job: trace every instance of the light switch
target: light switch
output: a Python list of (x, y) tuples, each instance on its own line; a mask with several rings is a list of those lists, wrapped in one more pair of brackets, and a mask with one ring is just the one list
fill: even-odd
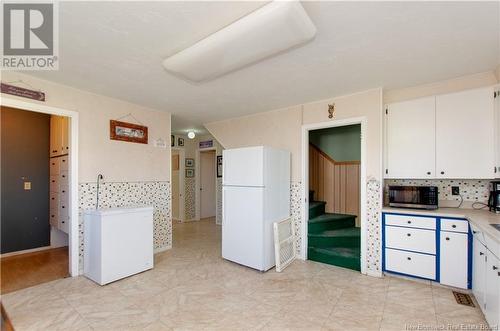
[(31, 190), (31, 182), (24, 182), (24, 190)]

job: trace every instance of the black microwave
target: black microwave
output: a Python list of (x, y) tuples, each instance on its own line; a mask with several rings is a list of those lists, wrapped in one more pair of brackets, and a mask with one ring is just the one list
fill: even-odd
[(438, 209), (438, 188), (435, 186), (389, 186), (389, 206), (394, 207), (425, 209)]

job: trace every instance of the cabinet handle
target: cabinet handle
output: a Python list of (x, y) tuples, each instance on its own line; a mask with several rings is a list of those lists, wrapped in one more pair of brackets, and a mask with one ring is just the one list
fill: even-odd
[(456, 228), (456, 225), (454, 224), (453, 223), (452, 228)]
[(65, 190), (62, 190), (62, 193), (65, 193)]
[(427, 172), (427, 175), (431, 175), (431, 172)]
[(55, 153), (58, 151), (56, 150), (51, 151), (54, 153)]
[(494, 270), (497, 270), (499, 268), (495, 266), (492, 266), (493, 271)]
[(443, 175), (446, 173), (443, 171), (439, 172)]
[(407, 257), (407, 260), (411, 261), (411, 257)]
[(65, 162), (67, 160), (63, 159), (62, 162)]
[(448, 237), (444, 238), (448, 241), (451, 239)]
[(475, 234), (478, 232), (473, 230), (472, 233)]
[(62, 206), (63, 210), (65, 207), (66, 206)]
[(479, 252), (479, 255), (482, 256), (485, 254), (483, 252)]
[(410, 237), (412, 235), (409, 233), (407, 233), (407, 236)]
[(62, 223), (65, 223), (65, 221), (62, 221)]
[(413, 223), (411, 221), (407, 221), (408, 225), (409, 224)]

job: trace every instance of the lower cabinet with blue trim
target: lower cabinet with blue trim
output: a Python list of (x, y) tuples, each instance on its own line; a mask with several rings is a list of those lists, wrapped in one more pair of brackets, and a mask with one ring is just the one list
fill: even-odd
[(472, 237), (467, 219), (450, 218), (383, 212), (382, 217), (383, 261), (383, 271), (396, 274), (431, 280), (442, 284), (465, 289), (471, 288), (472, 247), (471, 243)]

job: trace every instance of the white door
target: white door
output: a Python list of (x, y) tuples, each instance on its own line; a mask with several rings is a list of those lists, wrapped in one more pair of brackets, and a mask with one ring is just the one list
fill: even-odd
[(224, 150), (223, 153), (223, 185), (238, 186), (251, 186), (260, 187), (264, 186), (264, 148), (262, 145), (257, 147), (253, 147)]
[(225, 186), (223, 189), (223, 214), (222, 237), (222, 257), (231, 261), (260, 270), (264, 270), (263, 217), (263, 203), (264, 189), (255, 187), (237, 187)]
[(468, 269), (468, 236), (464, 233), (457, 233), (444, 231), (440, 231), (440, 283), (447, 285), (465, 289), (467, 289), (468, 281), (467, 273)]
[(174, 220), (180, 220), (179, 209), (180, 192), (179, 187), (179, 174), (180, 164), (179, 155), (177, 151), (172, 151), (172, 208), (172, 216)]
[(200, 155), (200, 218), (206, 218), (215, 216), (216, 212), (216, 191), (215, 187), (216, 175), (216, 164), (215, 151), (209, 151), (205, 152), (201, 152)]
[(387, 127), (386, 146), (386, 178), (432, 178), (435, 174), (435, 97), (428, 97), (419, 99), (391, 104), (387, 105), (386, 123)]
[(499, 323), (500, 302), (500, 262), (492, 253), (488, 252), (487, 258), (486, 277), (486, 285), (485, 298), (486, 308), (484, 313), (487, 320), (491, 329), (495, 330)]
[(479, 179), (484, 178), (489, 179), (494, 177), (494, 124), (494, 103), (493, 88), (490, 87), (437, 96), (436, 101), (436, 170), (438, 178), (475, 178)]
[(481, 307), (481, 309), (484, 309), (485, 295), (485, 289), (486, 277), (485, 273), (486, 269), (486, 247), (478, 240), (476, 234), (473, 237), (473, 265), (472, 286), (472, 290), (475, 297), (478, 303)]

